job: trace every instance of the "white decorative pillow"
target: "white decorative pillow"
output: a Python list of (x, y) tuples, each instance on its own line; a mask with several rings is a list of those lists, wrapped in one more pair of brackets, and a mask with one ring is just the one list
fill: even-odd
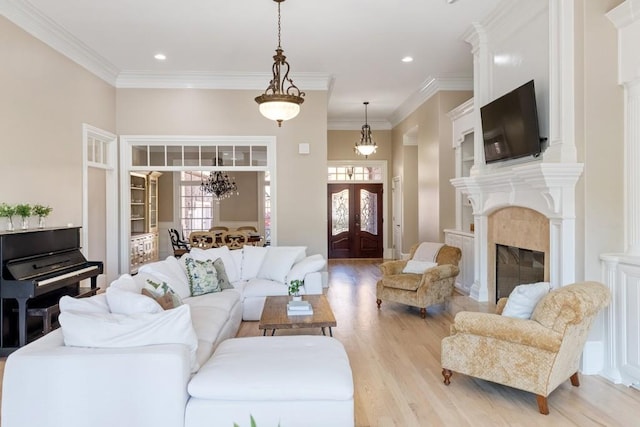
[(133, 279), (131, 275), (127, 274), (123, 274), (109, 285), (109, 288), (116, 288), (121, 290), (139, 294), (141, 290), (144, 286), (144, 282), (140, 283)]
[(145, 288), (147, 284), (147, 279), (151, 279), (155, 282), (165, 282), (181, 298), (185, 298), (190, 296), (190, 291), (188, 279), (178, 260), (174, 256), (169, 256), (164, 260), (144, 265), (138, 269), (138, 273), (139, 275), (143, 273), (149, 276), (142, 282)]
[(310, 273), (322, 270), (326, 264), (326, 259), (320, 254), (316, 254), (305, 258), (299, 262), (295, 263), (291, 268), (286, 277), (286, 282), (290, 282), (293, 280), (304, 280), (305, 276)]
[[(198, 342), (197, 337), (191, 322), (190, 307), (186, 304), (172, 310), (161, 311), (157, 313), (140, 313), (129, 316), (120, 314), (108, 313), (92, 313), (62, 312), (59, 317), (65, 345), (69, 346), (103, 348), (123, 348), (162, 344), (183, 344), (188, 346), (191, 354), (191, 371), (196, 372), (198, 368), (196, 360), (196, 354)], [(155, 303), (151, 298), (140, 296)]]
[(256, 277), (275, 281), (284, 284), (286, 280), (287, 275), (299, 253), (299, 250), (295, 248), (277, 247), (269, 247)]
[(213, 260), (209, 259), (202, 261), (189, 258), (185, 261), (186, 263), (187, 273), (191, 290), (191, 296), (197, 296), (215, 292), (220, 292), (221, 290)]
[(269, 248), (267, 247), (263, 247), (245, 246), (243, 249), (243, 257), (241, 275), (241, 280), (248, 280), (254, 278), (256, 278)]
[(106, 291), (106, 296), (109, 307), (111, 313), (128, 315), (132, 314), (147, 313), (155, 313), (162, 312), (163, 308), (154, 300), (139, 293), (130, 292), (122, 289), (110, 286)]
[(509, 296), (502, 313), (503, 316), (525, 319), (530, 319), (536, 305), (550, 290), (550, 284), (547, 282), (538, 282), (540, 283), (517, 285)]
[(407, 273), (422, 274), (427, 270), (438, 265), (436, 262), (411, 260), (408, 260), (406, 265), (402, 271), (403, 273)]
[(219, 248), (202, 249), (200, 248), (192, 248), (189, 254), (191, 257), (197, 260), (203, 261), (208, 259), (214, 261), (220, 257), (225, 265), (225, 269), (231, 283), (240, 279), (236, 272), (238, 270), (235, 264), (233, 257), (231, 256), (231, 252), (227, 246), (223, 246)]
[(68, 311), (90, 313), (109, 313), (110, 311), (105, 292), (86, 298), (76, 298), (69, 296), (64, 296), (59, 299), (59, 306), (60, 312), (66, 312)]
[[(235, 271), (232, 272), (230, 271), (227, 272), (230, 282), (236, 282), (241, 280), (242, 274), (241, 275), (243, 257), (244, 253), (244, 249), (237, 249), (235, 250), (230, 250), (230, 255), (234, 262), (235, 266)], [(226, 264), (225, 267), (226, 270)]]

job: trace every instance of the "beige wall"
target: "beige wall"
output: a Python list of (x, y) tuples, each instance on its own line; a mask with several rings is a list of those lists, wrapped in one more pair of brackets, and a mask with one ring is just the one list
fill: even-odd
[[(448, 180), (455, 176), (455, 169), (451, 122), (446, 113), (471, 97), (471, 91), (442, 91), (434, 95), (394, 128), (392, 134), (394, 154), (398, 153), (402, 159), (394, 159), (392, 176), (402, 176), (404, 197), (403, 214), (403, 252), (407, 252), (412, 245), (420, 241), (444, 241), (443, 229), (455, 227), (455, 190)], [(403, 145), (403, 136), (411, 131), (417, 127), (417, 148)], [(416, 176), (417, 188), (411, 188)], [(414, 166), (417, 173), (413, 174)]]
[(257, 172), (235, 172), (228, 175), (234, 178), (237, 185), (239, 194), (220, 201), (220, 221), (245, 221), (258, 222), (263, 220), (264, 215), (259, 215), (258, 208), (258, 199)]
[(106, 181), (106, 173), (104, 169), (94, 168), (88, 168), (88, 194), (90, 210), (90, 214), (88, 220), (88, 227), (91, 232), (88, 246), (87, 258), (91, 260), (101, 260), (106, 263), (106, 212), (107, 208), (105, 195)]
[[(48, 226), (82, 225), (82, 124), (86, 123), (111, 132), (115, 132), (115, 89), (86, 70), (31, 36), (4, 18), (0, 16), (0, 50), (3, 56), (0, 71), (0, 128), (2, 132), (0, 163), (0, 201), (13, 204), (23, 202), (49, 205), (54, 209), (47, 221)], [(98, 212), (90, 207), (89, 215), (104, 215), (104, 211)]]
[(578, 152), (578, 161), (585, 163), (584, 173), (577, 186), (576, 261), (576, 280), (601, 280), (600, 254), (610, 252), (624, 252), (624, 106), (623, 89), (617, 84), (617, 32), (614, 26), (604, 14), (619, 4), (622, 0), (606, 0), (600, 1), (576, 0), (576, 49), (578, 66), (576, 76), (577, 109), (576, 114), (576, 145)]
[[(118, 89), (116, 106), (117, 116), (117, 132), (121, 135), (223, 135), (250, 136), (275, 136), (277, 149), (276, 172), (272, 180), (277, 186), (277, 245), (306, 245), (309, 253), (327, 254), (326, 227), (327, 116), (327, 94), (323, 91), (308, 91), (299, 116), (278, 128), (276, 124), (262, 117), (254, 100), (257, 91), (234, 90), (171, 89)], [(310, 155), (298, 155), (299, 143), (310, 143)]]

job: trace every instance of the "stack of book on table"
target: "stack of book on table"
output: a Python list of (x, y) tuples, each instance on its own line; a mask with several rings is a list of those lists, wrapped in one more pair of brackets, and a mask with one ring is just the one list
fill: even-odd
[(287, 313), (289, 316), (302, 315), (313, 315), (313, 309), (311, 305), (308, 301), (290, 301), (287, 305)]

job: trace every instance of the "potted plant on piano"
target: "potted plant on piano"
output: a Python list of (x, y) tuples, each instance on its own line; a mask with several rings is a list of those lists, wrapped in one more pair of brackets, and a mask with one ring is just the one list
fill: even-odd
[(32, 213), (32, 207), (28, 204), (19, 204), (15, 206), (16, 212), (16, 214), (20, 216), (22, 220), (21, 228), (24, 230), (28, 229), (29, 223), (28, 225), (28, 220)]
[(38, 225), (39, 228), (44, 228), (45, 226), (45, 218), (52, 212), (52, 208), (51, 207), (38, 204), (37, 204), (33, 206), (33, 211), (34, 215), (38, 216), (39, 220)]
[(8, 219), (7, 225), (6, 228), (7, 231), (12, 231), (14, 230), (13, 221), (13, 217), (16, 213), (16, 207), (3, 202), (0, 206), (0, 217), (4, 217)]

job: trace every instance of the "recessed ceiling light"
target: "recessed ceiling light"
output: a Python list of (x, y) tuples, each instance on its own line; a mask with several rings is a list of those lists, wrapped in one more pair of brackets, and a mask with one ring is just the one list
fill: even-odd
[(413, 57), (409, 56), (406, 56), (402, 58), (402, 62), (409, 63), (409, 62), (413, 62)]
[(157, 60), (162, 61), (166, 60), (166, 55), (165, 55), (161, 53), (158, 53), (154, 55), (154, 58)]

